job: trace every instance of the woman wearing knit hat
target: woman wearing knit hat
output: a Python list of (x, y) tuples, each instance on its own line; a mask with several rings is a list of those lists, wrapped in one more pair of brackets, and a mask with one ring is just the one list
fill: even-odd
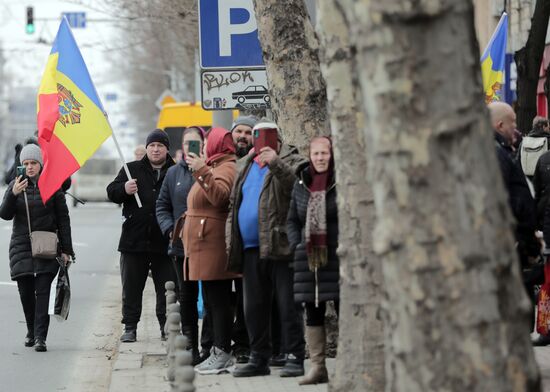
[(43, 164), (42, 155), (39, 146), (32, 144), (27, 144), (21, 151), (20, 160), (25, 169), (25, 174), (17, 177), (10, 183), (0, 206), (0, 218), (14, 221), (9, 251), (11, 279), (17, 282), (27, 326), (27, 334), (24, 343), (26, 347), (34, 347), (36, 351), (47, 351), (46, 342), (49, 324), (48, 306), (51, 284), (58, 271), (59, 266), (56, 260), (36, 258), (32, 256), (24, 192), (27, 197), (32, 231), (42, 231), (57, 232), (59, 243), (58, 255), (66, 265), (70, 265), (70, 257), (74, 255), (72, 246), (70, 222), (68, 210), (64, 193), (60, 189), (44, 204), (41, 199), (38, 181)]

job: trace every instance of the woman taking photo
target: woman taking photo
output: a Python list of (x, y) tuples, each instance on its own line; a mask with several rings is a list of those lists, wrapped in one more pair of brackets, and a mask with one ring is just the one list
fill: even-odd
[[(197, 281), (183, 280), (184, 248), (181, 239), (172, 234), (181, 232), (183, 221), (183, 216), (187, 210), (187, 198), (190, 190), (195, 181), (192, 172), (183, 158), (175, 165), (169, 168), (163, 182), (159, 197), (156, 204), (156, 214), (159, 225), (164, 235), (170, 239), (168, 254), (172, 259), (177, 276), (178, 301), (180, 306), (182, 333), (187, 336), (193, 358), (192, 363), (196, 365), (201, 362), (198, 347), (198, 314), (197, 305), (199, 294), (199, 285)], [(196, 127), (189, 127), (182, 133), (182, 149), (184, 157), (189, 155), (189, 145), (194, 144), (202, 150), (204, 135), (202, 128)], [(208, 323), (203, 320), (203, 338), (205, 334), (205, 327)], [(208, 356), (210, 347), (208, 347)]]
[(338, 245), (338, 219), (334, 173), (334, 167), (331, 140), (325, 137), (315, 137), (310, 144), (310, 160), (308, 166), (299, 170), (298, 177), (292, 193), (287, 224), (288, 237), (291, 248), (295, 249), (294, 260), (294, 297), (296, 302), (305, 304), (306, 316), (306, 335), (312, 367), (306, 376), (300, 381), (300, 385), (323, 383), (329, 382), (325, 360), (326, 345), (325, 320), (326, 301), (334, 301), (338, 310), (339, 290), (339, 262), (336, 252)]
[(40, 148), (33, 144), (28, 144), (21, 151), (20, 160), (25, 169), (25, 176), (20, 175), (13, 181), (9, 185), (0, 208), (0, 217), (5, 220), (13, 220), (13, 229), (9, 248), (10, 268), (11, 279), (17, 282), (27, 326), (27, 334), (25, 340), (25, 347), (33, 347), (40, 352), (47, 351), (46, 342), (49, 324), (48, 306), (51, 284), (58, 271), (59, 266), (57, 259), (46, 259), (36, 258), (32, 256), (25, 196), (28, 202), (31, 231), (38, 231), (57, 232), (59, 242), (58, 249), (58, 255), (64, 264), (68, 265), (73, 254), (69, 214), (64, 193), (59, 189), (44, 205), (42, 201), (38, 187), (38, 181), (43, 164)]
[(189, 193), (187, 201), (187, 210), (182, 239), (185, 251), (184, 278), (193, 281), (202, 280), (203, 290), (213, 328), (214, 344), (209, 357), (194, 368), (200, 374), (218, 374), (227, 370), (232, 364), (232, 357), (230, 352), (233, 315), (231, 304), (232, 279), (240, 276), (226, 271), (227, 259), (225, 244), (225, 223), (227, 218), (229, 199), (236, 173), (236, 164), (235, 147), (231, 134), (223, 128), (213, 128), (206, 135), (204, 150), (206, 160), (192, 153), (186, 155), (186, 162), (193, 171), (195, 182)]

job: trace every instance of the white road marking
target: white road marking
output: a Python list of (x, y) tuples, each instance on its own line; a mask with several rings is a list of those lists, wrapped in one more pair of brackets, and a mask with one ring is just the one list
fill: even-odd
[(4, 285), (7, 286), (15, 286), (18, 284), (15, 282), (1, 282), (0, 280), (0, 286)]
[(10, 230), (13, 228), (10, 226), (3, 226), (2, 229), (5, 230)]
[(78, 242), (73, 242), (73, 245), (83, 247), (88, 247), (90, 246), (86, 243)]

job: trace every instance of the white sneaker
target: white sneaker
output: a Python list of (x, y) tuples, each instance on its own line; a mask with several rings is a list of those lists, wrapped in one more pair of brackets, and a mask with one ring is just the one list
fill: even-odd
[(194, 370), (199, 374), (204, 375), (226, 373), (230, 371), (230, 368), (233, 364), (233, 358), (230, 353), (227, 353), (221, 349), (216, 347), (212, 347), (210, 355), (207, 359), (195, 367)]

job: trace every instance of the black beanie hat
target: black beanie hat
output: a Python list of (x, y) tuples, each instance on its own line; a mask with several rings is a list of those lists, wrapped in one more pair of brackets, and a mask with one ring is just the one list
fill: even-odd
[(169, 150), (170, 146), (169, 139), (167, 133), (160, 129), (155, 129), (147, 136), (146, 143), (146, 148), (150, 143), (157, 142), (164, 144)]

